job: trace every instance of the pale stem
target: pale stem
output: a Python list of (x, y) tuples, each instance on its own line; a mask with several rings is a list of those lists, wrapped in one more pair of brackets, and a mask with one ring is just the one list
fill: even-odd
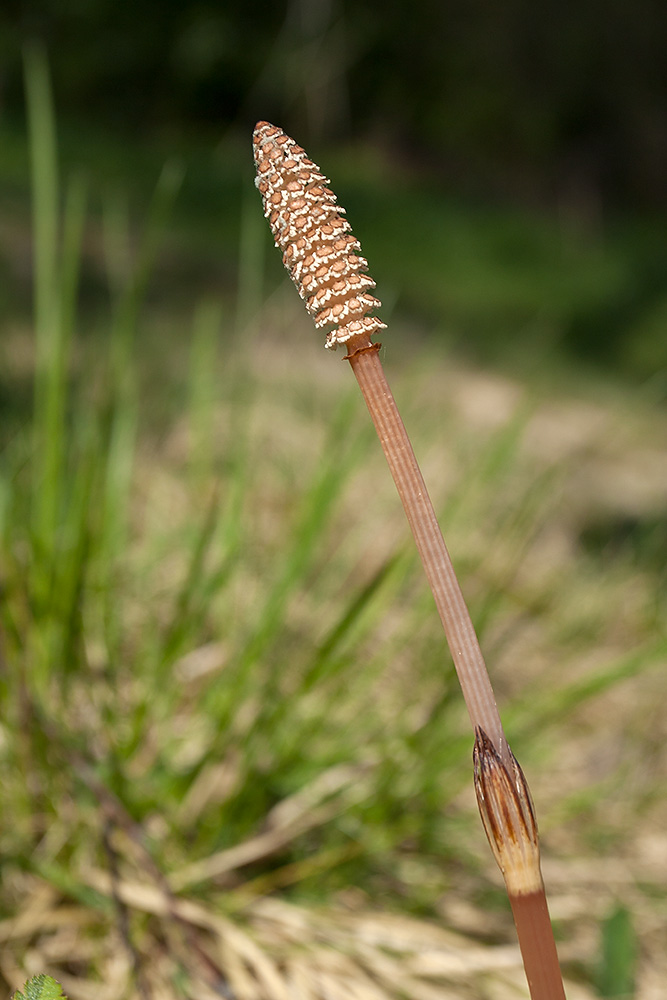
[(366, 340), (362, 346), (350, 341), (348, 359), (361, 389), (381, 443), (418, 549), (444, 629), (473, 727), (482, 728), (494, 744), (502, 758), (510, 765), (507, 744), (490, 681), (476, 634), (447, 550), (428, 492), (409, 439), (384, 373), (377, 350)]

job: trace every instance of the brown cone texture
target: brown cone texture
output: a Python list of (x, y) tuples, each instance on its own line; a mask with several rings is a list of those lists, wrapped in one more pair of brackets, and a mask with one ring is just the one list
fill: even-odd
[(328, 185), (329, 181), (299, 145), (280, 129), (266, 122), (258, 122), (254, 130), (253, 145), (257, 175), (256, 184), (262, 196), (265, 215), (269, 222), (276, 244), (283, 252), (283, 261), (317, 327), (334, 327), (327, 335), (326, 348), (334, 348), (356, 337), (369, 336), (386, 326), (378, 317), (366, 315), (382, 304), (366, 290), (375, 287), (375, 281), (367, 274), (367, 260), (360, 255), (360, 244), (351, 233), (351, 228)]

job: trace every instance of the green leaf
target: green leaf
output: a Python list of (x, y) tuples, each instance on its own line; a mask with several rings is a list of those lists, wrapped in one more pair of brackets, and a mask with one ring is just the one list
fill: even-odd
[(30, 979), (24, 986), (25, 994), (18, 991), (13, 995), (13, 1000), (67, 1000), (61, 986), (53, 979), (49, 975), (40, 974)]
[(619, 905), (607, 916), (602, 925), (602, 958), (599, 975), (598, 990), (601, 997), (608, 998), (633, 997), (635, 989), (635, 976), (637, 953), (637, 942), (631, 914), (626, 907)]

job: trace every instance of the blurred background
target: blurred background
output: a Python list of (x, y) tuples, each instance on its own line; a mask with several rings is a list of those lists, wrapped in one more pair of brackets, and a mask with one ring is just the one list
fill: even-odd
[(157, 167), (161, 157), (178, 154), (188, 165), (182, 204), (186, 223), (220, 220), (233, 231), (247, 165), (247, 140), (256, 119), (274, 120), (337, 174), (337, 190), (393, 303), (420, 321), (423, 328), (480, 357), (525, 359), (526, 351), (549, 352), (606, 367), (632, 379), (654, 379), (655, 391), (664, 391), (666, 298), (664, 221), (667, 208), (667, 82), (663, 48), (667, 16), (661, 0), (571, 3), (428, 3), (298, 0), (287, 3), (138, 3), (121, 7), (100, 1), (6, 2), (0, 15), (0, 97), (5, 149), (23, 120), (22, 43), (37, 36), (47, 44), (66, 161), (92, 161), (108, 182)]
[(528, 996), (504, 889), (480, 827), (472, 790), (469, 723), (441, 630), (372, 428), (347, 366), (324, 351), (274, 248), (254, 183), (250, 137), (256, 120), (269, 119), (293, 136), (328, 175), (368, 259), (383, 303), (383, 360), (426, 476), (484, 651), (510, 741), (530, 781), (540, 823), (546, 881), (570, 1000), (664, 1000), (667, 914), (667, 558), (667, 7), (662, 0), (541, 0), (206, 2), (78, 0), (4, 0), (0, 10), (0, 813), (0, 992), (16, 989), (34, 972), (55, 974), (72, 999), (397, 1000), (504, 1000)]

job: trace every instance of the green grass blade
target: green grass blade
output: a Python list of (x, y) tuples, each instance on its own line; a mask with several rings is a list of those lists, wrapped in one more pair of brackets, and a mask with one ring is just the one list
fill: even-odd
[[(36, 339), (34, 444), (33, 517), (35, 540), (40, 554), (34, 568), (35, 583), (43, 599), (49, 587), (48, 568), (51, 562), (57, 515), (58, 470), (62, 441), (62, 427), (50, 423), (53, 408), (62, 394), (62, 329), (60, 321), (58, 260), (58, 173), (55, 122), (46, 56), (43, 47), (36, 42), (26, 46), (24, 53), (24, 67), (30, 146), (33, 210), (34, 270), (34, 306)], [(42, 573), (41, 568), (45, 563), (47, 572)]]
[(600, 997), (607, 999), (618, 998), (629, 1000), (635, 996), (635, 983), (637, 959), (637, 940), (631, 913), (625, 906), (618, 905), (602, 923), (601, 960), (597, 983)]

